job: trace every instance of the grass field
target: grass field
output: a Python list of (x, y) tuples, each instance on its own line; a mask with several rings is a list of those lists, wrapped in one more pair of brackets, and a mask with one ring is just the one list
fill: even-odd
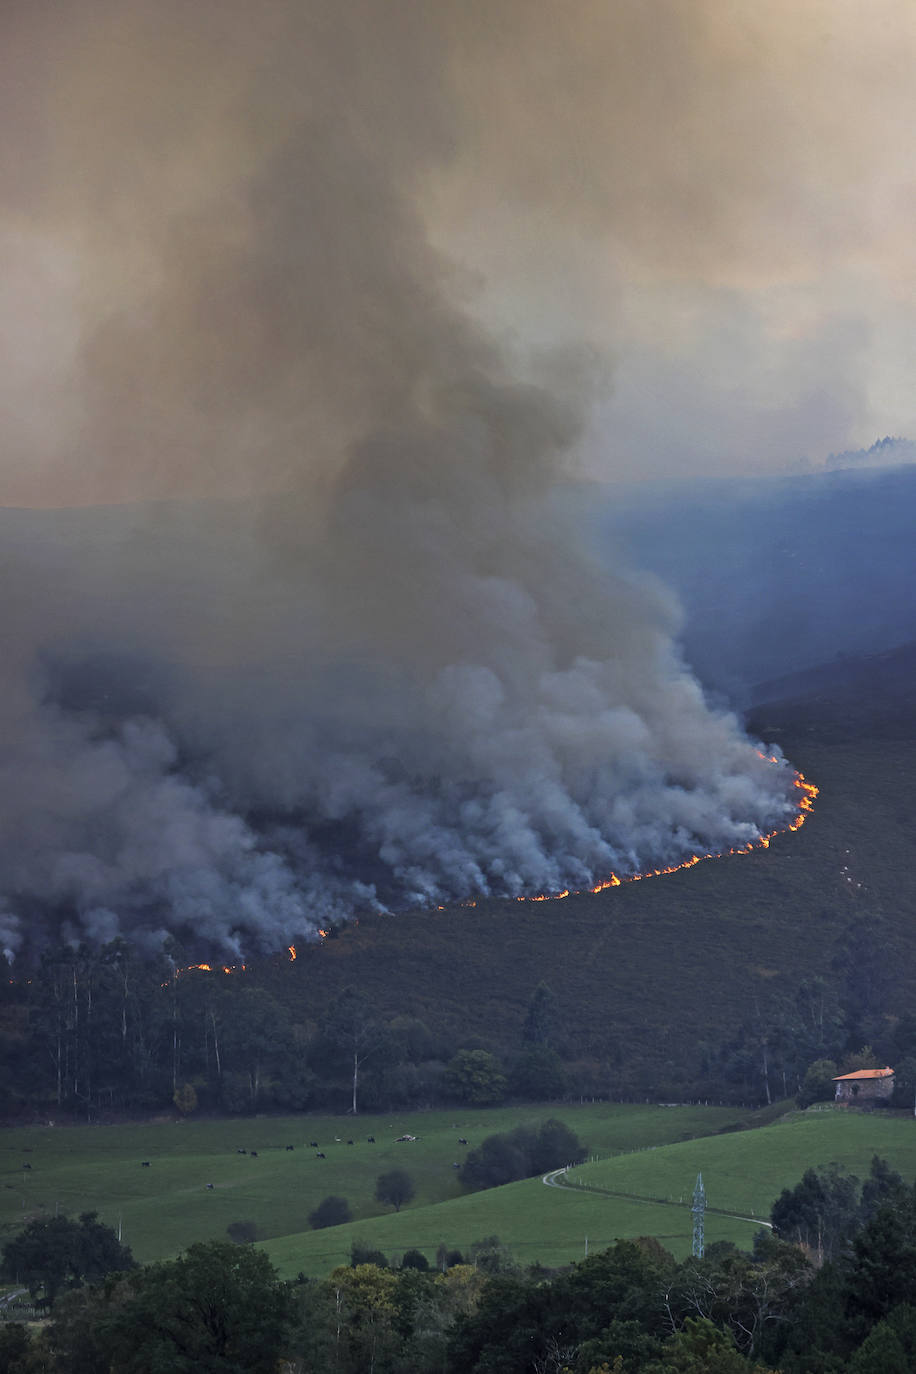
[[(465, 1136), (473, 1147), (489, 1134), (556, 1115), (568, 1123), (593, 1153), (601, 1155), (647, 1147), (718, 1130), (744, 1115), (735, 1109), (589, 1104), (435, 1112), (348, 1118), (307, 1116), (284, 1118), (227, 1119), (112, 1126), (21, 1128), (0, 1131), (0, 1241), (10, 1236), (33, 1216), (96, 1210), (107, 1224), (118, 1227), (140, 1261), (169, 1257), (196, 1240), (226, 1237), (226, 1226), (235, 1221), (253, 1221), (263, 1239), (306, 1231), (308, 1214), (329, 1193), (347, 1197), (359, 1228), (386, 1210), (373, 1200), (378, 1173), (403, 1166), (415, 1180), (416, 1196), (403, 1218), (446, 1202), (487, 1209), (488, 1205), (463, 1196), (453, 1165), (466, 1155), (456, 1139)], [(408, 1133), (421, 1137), (416, 1142), (398, 1144), (395, 1137)], [(317, 1160), (310, 1141), (317, 1140), (327, 1159)]]
[[(689, 1208), (615, 1199), (546, 1187), (539, 1178), (469, 1195), (439, 1204), (320, 1231), (280, 1237), (263, 1245), (283, 1277), (293, 1277), (299, 1272), (321, 1277), (336, 1265), (349, 1262), (351, 1242), (357, 1239), (383, 1251), (391, 1261), (409, 1248), (420, 1249), (431, 1262), (440, 1243), (466, 1251), (473, 1242), (495, 1233), (523, 1264), (558, 1265), (584, 1257), (586, 1238), (591, 1252), (610, 1246), (617, 1237), (653, 1235), (680, 1257), (690, 1251), (692, 1221)], [(728, 1239), (739, 1245), (749, 1246), (755, 1226), (722, 1217), (709, 1217), (709, 1240)]]
[(369, 1242), (391, 1256), (412, 1247), (423, 1250), (431, 1260), (440, 1241), (461, 1249), (488, 1234), (497, 1234), (526, 1263), (560, 1264), (583, 1255), (587, 1235), (591, 1250), (609, 1245), (614, 1239), (653, 1234), (679, 1258), (689, 1253), (692, 1235), (691, 1198), (697, 1173), (702, 1171), (710, 1208), (739, 1213), (751, 1221), (739, 1221), (712, 1210), (706, 1215), (706, 1243), (725, 1239), (747, 1248), (756, 1229), (753, 1218), (767, 1219), (773, 1202), (783, 1188), (794, 1185), (808, 1167), (835, 1162), (864, 1177), (874, 1154), (885, 1156), (908, 1180), (916, 1176), (916, 1123), (913, 1119), (827, 1110), (794, 1114), (776, 1125), (648, 1148), (578, 1167), (568, 1177), (583, 1184), (581, 1193), (545, 1187), (539, 1179), (471, 1195), (447, 1203), (322, 1231), (282, 1237), (264, 1246), (283, 1275), (324, 1274), (335, 1264), (346, 1262), (353, 1238)]
[(702, 1171), (709, 1207), (767, 1217), (774, 1198), (786, 1187), (794, 1185), (808, 1167), (836, 1162), (863, 1178), (875, 1153), (886, 1158), (910, 1182), (916, 1175), (916, 1120), (911, 1116), (890, 1116), (884, 1113), (864, 1114), (824, 1109), (794, 1114), (775, 1124), (756, 1130), (668, 1146), (663, 1149), (587, 1164), (569, 1172), (571, 1180), (613, 1192), (662, 1199), (688, 1201), (698, 1172)]

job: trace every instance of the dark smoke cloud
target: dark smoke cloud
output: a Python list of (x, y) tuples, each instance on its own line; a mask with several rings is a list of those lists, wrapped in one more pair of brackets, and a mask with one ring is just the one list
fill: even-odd
[[(6, 454), (44, 482), (45, 505), (179, 496), (177, 503), (7, 516), (0, 530), (6, 565), (0, 823), (4, 945), (15, 951), (25, 928), (105, 940), (122, 930), (153, 941), (170, 929), (230, 951), (277, 946), (360, 909), (559, 889), (746, 842), (791, 816), (791, 772), (762, 761), (731, 715), (712, 710), (676, 651), (677, 610), (657, 583), (599, 567), (552, 493), (569, 474), (602, 368), (592, 349), (524, 355), (474, 319), (475, 282), (431, 245), (428, 195), (475, 129), (463, 83), (476, 70), (486, 99), (496, 75), (475, 51), (484, 11), (448, 4), (178, 5), (77, 3), (64, 18), (41, 3), (15, 10), (3, 64), (31, 72), (7, 91), (19, 152), (7, 145), (11, 193), (4, 231), (23, 281), (34, 266), (36, 313), (25, 319), (19, 374), (27, 399), (9, 420)], [(525, 23), (529, 8), (507, 5), (493, 38), (501, 52), (503, 22)]]

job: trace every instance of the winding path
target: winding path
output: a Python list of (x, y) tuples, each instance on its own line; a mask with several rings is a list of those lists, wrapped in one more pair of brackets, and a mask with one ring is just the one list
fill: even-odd
[[(608, 1189), (592, 1185), (585, 1187), (578, 1187), (564, 1181), (568, 1167), (565, 1166), (542, 1175), (542, 1184), (581, 1195), (586, 1192), (610, 1198), (616, 1198), (658, 1206), (664, 1206), (689, 1209), (689, 1204), (674, 1203), (670, 1201)], [(718, 1216), (722, 1216), (772, 1230), (772, 1223), (759, 1218), (750, 1217), (713, 1207), (707, 1207), (706, 1211)]]

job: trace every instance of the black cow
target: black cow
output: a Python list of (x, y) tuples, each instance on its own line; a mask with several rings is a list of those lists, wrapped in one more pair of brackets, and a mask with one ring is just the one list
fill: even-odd
[(316, 1158), (321, 1159), (325, 1159), (326, 1155), (321, 1152), (316, 1153)]
[(141, 1167), (150, 1167), (150, 1161), (142, 1161), (141, 1163)]
[(367, 1138), (367, 1142), (370, 1143), (376, 1143), (375, 1138), (371, 1136)]
[(309, 1147), (315, 1149), (319, 1148), (318, 1147), (318, 1142), (313, 1141), (309, 1143)]
[(31, 1163), (26, 1162), (21, 1166), (25, 1170), (31, 1170), (32, 1168)]
[(348, 1139), (346, 1143), (352, 1146), (354, 1143), (353, 1139)]
[(245, 1149), (237, 1148), (236, 1154), (243, 1155), (247, 1154), (247, 1152)]
[(208, 1190), (212, 1190), (214, 1189), (214, 1185), (212, 1183), (208, 1183), (206, 1186), (207, 1191)]
[(466, 1145), (468, 1144), (468, 1140), (464, 1138), (459, 1138), (458, 1141), (459, 1144)]
[(293, 1145), (286, 1145), (286, 1148), (285, 1146), (286, 1151), (291, 1151), (295, 1148), (294, 1147)]
[(250, 1157), (254, 1158), (258, 1157), (258, 1152), (253, 1150), (250, 1153)]

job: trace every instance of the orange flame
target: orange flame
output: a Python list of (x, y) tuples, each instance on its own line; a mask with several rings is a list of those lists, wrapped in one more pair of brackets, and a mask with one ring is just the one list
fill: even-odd
[[(657, 877), (688, 869), (705, 860), (720, 857), (724, 854), (737, 855), (750, 853), (759, 848), (768, 849), (772, 839), (781, 833), (798, 831), (812, 812), (819, 789), (800, 772), (796, 772), (792, 784), (802, 794), (797, 799), (798, 813), (787, 825), (785, 831), (777, 830), (764, 834), (742, 846), (733, 848), (718, 854), (709, 853), (693, 855), (678, 863), (621, 878), (614, 874), (589, 889), (593, 895), (624, 884), (640, 881), (648, 877)], [(559, 893), (517, 897), (518, 902), (539, 902), (564, 899), (572, 894), (566, 889)], [(780, 762), (778, 756), (768, 756), (757, 750), (759, 757), (777, 766)], [(462, 903), (473, 907), (475, 902)]]
[(297, 952), (295, 946), (291, 945), (287, 947), (290, 958), (291, 961), (295, 961), (297, 957)]

